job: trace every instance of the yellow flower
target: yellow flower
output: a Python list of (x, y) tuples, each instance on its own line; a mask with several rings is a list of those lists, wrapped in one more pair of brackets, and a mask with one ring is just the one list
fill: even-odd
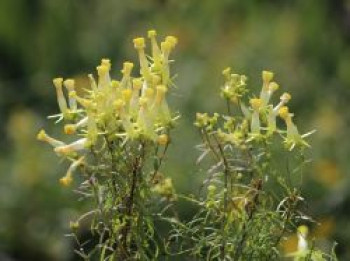
[(110, 78), (109, 72), (110, 68), (109, 66), (105, 64), (102, 64), (96, 67), (98, 75), (98, 89), (102, 89), (107, 87), (110, 83), (111, 79)]
[(65, 154), (70, 154), (70, 153), (79, 151), (85, 149), (87, 144), (87, 138), (82, 138), (78, 140), (67, 145), (64, 145), (56, 147), (54, 150), (56, 153)]
[(262, 106), (262, 100), (257, 98), (251, 98), (250, 101), (251, 106), (253, 109), (254, 110), (251, 116), (251, 132), (254, 136), (260, 134), (260, 124), (259, 111)]
[(272, 94), (269, 94), (269, 85), (274, 76), (274, 75), (272, 72), (268, 71), (263, 71), (262, 73), (263, 85), (260, 94), (260, 98), (262, 101), (264, 106), (268, 104), (269, 96)]
[(68, 186), (73, 182), (73, 178), (72, 177), (73, 173), (77, 168), (78, 167), (82, 164), (84, 160), (84, 155), (77, 160), (73, 161), (67, 171), (66, 175), (59, 180), (60, 184), (67, 187)]
[[(63, 83), (66, 88), (68, 91), (68, 93), (75, 91), (75, 81), (72, 79), (68, 79), (63, 82)], [(69, 96), (69, 106), (71, 111), (73, 111), (77, 110), (77, 103), (75, 98), (71, 96)]]
[(157, 34), (155, 30), (149, 30), (148, 33), (148, 37), (150, 38), (151, 42), (152, 49), (153, 67), (156, 71), (160, 70), (161, 66), (161, 63), (162, 55), (156, 39), (156, 36)]
[(177, 38), (176, 38), (173, 36), (170, 36), (166, 37), (165, 41), (161, 43), (161, 45), (162, 57), (163, 57), (162, 62), (163, 67), (162, 70), (162, 84), (166, 85), (169, 83), (170, 77), (169, 58), (170, 53), (177, 43)]
[(134, 66), (135, 65), (131, 62), (124, 62), (123, 65), (123, 69), (121, 71), (124, 76), (130, 76), (132, 70)]
[(70, 135), (75, 134), (76, 130), (76, 125), (74, 124), (67, 124), (64, 126), (64, 130), (65, 134)]
[(270, 71), (265, 71), (265, 69), (262, 73), (262, 77), (264, 84), (266, 84), (270, 83), (270, 82), (273, 78), (274, 77), (274, 73)]
[(140, 67), (140, 71), (141, 75), (145, 78), (146, 81), (150, 81), (150, 70), (148, 61), (146, 57), (145, 50), (144, 52), (145, 46), (145, 39), (141, 37), (140, 38), (136, 38), (133, 40), (135, 48), (137, 49), (139, 57)]
[(308, 237), (309, 230), (307, 226), (303, 225), (302, 225), (298, 227), (297, 232), (298, 230), (297, 236), (298, 234), (298, 251), (304, 251), (308, 250), (307, 235)]
[(45, 131), (46, 130), (41, 129), (37, 135), (37, 138), (39, 141), (43, 141), (48, 143), (52, 146), (55, 147), (64, 146), (65, 144), (64, 142), (57, 140), (49, 136)]
[(72, 177), (70, 176), (65, 176), (61, 178), (60, 179), (59, 181), (61, 185), (66, 187), (70, 186), (73, 181)]
[(259, 110), (262, 106), (262, 104), (263, 104), (261, 99), (257, 98), (252, 98), (251, 100), (250, 98), (250, 103), (254, 111), (255, 110)]
[(148, 99), (144, 97), (143, 97), (139, 99), (140, 109), (138, 115), (137, 121), (137, 125), (139, 128), (142, 134), (147, 138), (154, 141), (157, 139), (153, 118), (151, 113), (148, 107)]
[(63, 78), (55, 78), (54, 80), (53, 78), (53, 83), (56, 89), (57, 99), (59, 107), (60, 110), (63, 115), (66, 114), (67, 110), (67, 103), (63, 93), (62, 87), (63, 83)]
[(156, 88), (157, 92), (156, 95), (152, 109), (153, 113), (155, 114), (157, 118), (161, 123), (166, 124), (170, 122), (171, 120), (171, 116), (169, 108), (167, 102), (165, 98), (165, 94), (167, 93), (167, 87), (163, 85), (158, 85)]
[(293, 150), (293, 149), (296, 145), (300, 145), (302, 147), (310, 147), (310, 145), (303, 139), (315, 132), (313, 131), (312, 131), (302, 135), (300, 135), (296, 125), (294, 124), (292, 120), (293, 114), (288, 112), (290, 111), (289, 110), (287, 106), (282, 106), (279, 110), (279, 116), (285, 121), (287, 128), (287, 134), (284, 141), (286, 146), (289, 150)]
[(140, 49), (144, 49), (145, 47), (145, 39), (142, 37), (137, 38), (133, 39), (134, 47), (139, 50)]

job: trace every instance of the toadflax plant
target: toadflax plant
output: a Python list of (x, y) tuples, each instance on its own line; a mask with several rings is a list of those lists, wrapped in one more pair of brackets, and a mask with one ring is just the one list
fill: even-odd
[[(89, 248), (75, 236), (79, 248), (75, 251), (85, 260), (98, 256), (100, 260), (155, 260), (159, 249), (155, 234), (152, 215), (153, 207), (151, 203), (156, 194), (170, 201), (175, 198), (171, 179), (163, 177), (158, 172), (167, 150), (170, 140), (170, 131), (173, 127), (177, 116), (169, 109), (166, 98), (168, 90), (173, 87), (170, 71), (169, 55), (177, 43), (177, 39), (169, 35), (159, 46), (156, 39), (156, 31), (147, 32), (151, 42), (152, 51), (150, 57), (145, 54), (145, 38), (136, 38), (133, 42), (139, 56), (140, 72), (139, 76), (132, 76), (133, 62), (124, 62), (121, 80), (115, 80), (110, 77), (111, 61), (103, 58), (97, 69), (98, 81), (90, 73), (90, 86), (86, 86), (83, 94), (77, 94), (74, 79), (57, 78), (52, 81), (56, 89), (60, 113), (52, 117), (58, 118), (57, 123), (64, 123), (63, 127), (65, 134), (75, 137), (75, 141), (68, 143), (50, 137), (42, 129), (36, 137), (50, 144), (58, 156), (71, 164), (67, 172), (59, 181), (64, 187), (73, 184), (75, 172), (79, 169), (84, 180), (77, 189), (78, 193), (92, 203), (92, 210), (83, 215), (70, 225), (74, 230), (83, 219), (91, 218), (91, 231), (94, 241), (94, 246)], [(68, 94), (68, 102), (64, 93)]]
[[(278, 91), (279, 85), (273, 81), (274, 73), (267, 71), (262, 72), (263, 85), (259, 95), (255, 96), (247, 89), (247, 76), (230, 73), (230, 68), (224, 70), (225, 83), (221, 90), (221, 96), (226, 102), (228, 112), (221, 114), (197, 113), (195, 122), (203, 141), (198, 147), (201, 152), (198, 162), (207, 167), (208, 176), (202, 187), (206, 190), (198, 196), (176, 195), (171, 180), (159, 173), (170, 142), (170, 132), (179, 116), (168, 107), (166, 96), (173, 86), (169, 55), (178, 42), (174, 36), (168, 36), (159, 46), (156, 38), (156, 33), (153, 29), (147, 33), (151, 44), (151, 55), (145, 54), (145, 38), (135, 38), (133, 44), (138, 53), (140, 74), (135, 77), (132, 73), (134, 64), (128, 61), (123, 64), (121, 80), (113, 80), (110, 75), (111, 61), (103, 58), (97, 69), (97, 82), (92, 74), (88, 75), (90, 83), (81, 94), (76, 91), (74, 79), (53, 79), (60, 113), (49, 117), (57, 119), (56, 123), (61, 125), (66, 135), (74, 137), (70, 143), (52, 138), (42, 129), (36, 137), (50, 145), (58, 156), (70, 164), (66, 174), (58, 180), (64, 187), (77, 183), (75, 191), (89, 203), (90, 210), (69, 224), (78, 248), (74, 251), (84, 260), (170, 260), (174, 255), (183, 260), (277, 260), (287, 256), (296, 260), (336, 260), (335, 255), (327, 255), (315, 249), (314, 244), (307, 241), (307, 226), (296, 227), (312, 220), (302, 212), (304, 200), (299, 189), (303, 168), (306, 163), (303, 150), (310, 146), (304, 139), (313, 132), (300, 134), (287, 105), (291, 98), (291, 94), (283, 93), (278, 101), (273, 101), (273, 94)], [(198, 210), (191, 220), (180, 220), (171, 202), (178, 199), (187, 200)], [(290, 231), (297, 231), (299, 240), (298, 251), (285, 256), (280, 247)], [(156, 221), (166, 221), (170, 228), (168, 238), (160, 237), (154, 225)], [(82, 222), (90, 224), (90, 239), (86, 242), (79, 237), (79, 229)], [(78, 171), (81, 177), (74, 181)]]

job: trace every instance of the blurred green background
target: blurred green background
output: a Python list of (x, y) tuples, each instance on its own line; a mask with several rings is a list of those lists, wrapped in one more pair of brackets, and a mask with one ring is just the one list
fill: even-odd
[[(68, 220), (78, 216), (80, 203), (76, 194), (59, 186), (57, 181), (67, 166), (59, 161), (51, 149), (36, 141), (35, 135), (42, 126), (51, 134), (57, 137), (63, 137), (62, 130), (55, 127), (44, 118), (48, 115), (57, 113), (56, 98), (51, 79), (58, 76), (68, 77), (72, 76), (84, 82), (87, 73), (93, 73), (101, 58), (108, 57), (112, 59), (112, 77), (119, 77), (122, 61), (137, 59), (132, 43), (134, 37), (146, 34), (147, 29), (155, 28), (161, 37), (171, 34), (179, 37), (179, 45), (173, 57), (177, 60), (172, 69), (179, 75), (176, 82), (179, 87), (169, 101), (183, 115), (175, 132), (165, 172), (175, 178), (176, 190), (184, 192), (193, 191), (193, 186), (202, 180), (205, 174), (194, 165), (198, 154), (193, 147), (199, 142), (193, 123), (195, 111), (223, 111), (224, 107), (217, 94), (222, 83), (221, 70), (230, 65), (236, 72), (246, 74), (251, 88), (257, 91), (260, 87), (261, 69), (273, 70), (282, 89), (293, 94), (291, 110), (296, 113), (296, 120), (302, 133), (315, 128), (317, 132), (311, 140), (313, 147), (311, 154), (313, 161), (307, 170), (303, 192), (308, 202), (308, 211), (321, 225), (312, 231), (323, 245), (330, 245), (333, 240), (339, 243), (337, 250), (340, 260), (350, 260), (350, 160), (349, 124), (350, 94), (350, 0), (251, 0), (247, 1), (235, 0), (100, 0), (0, 0), (0, 251), (0, 260), (75, 260), (70, 240), (63, 235), (68, 232)], [(288, 252), (295, 244), (292, 239), (285, 245)]]

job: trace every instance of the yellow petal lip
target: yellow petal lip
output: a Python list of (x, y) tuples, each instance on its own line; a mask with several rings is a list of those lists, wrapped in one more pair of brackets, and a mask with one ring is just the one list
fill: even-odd
[(74, 90), (75, 81), (72, 79), (66, 79), (63, 83), (68, 90)]
[(273, 92), (278, 90), (279, 88), (279, 84), (278, 84), (275, 82), (271, 82), (269, 85), (269, 90)]
[(37, 140), (41, 141), (45, 141), (47, 136), (47, 135), (44, 129), (41, 129), (38, 133), (36, 137), (37, 139)]
[(286, 101), (284, 102), (288, 102), (292, 97), (289, 93), (285, 92), (286, 93), (283, 93), (281, 97), (280, 98), (280, 99)]
[(61, 185), (66, 187), (70, 186), (73, 181), (72, 177), (69, 175), (62, 177), (59, 181)]
[(156, 30), (149, 30), (148, 33), (148, 37), (151, 38), (156, 36), (157, 34)]
[(76, 126), (73, 124), (68, 124), (64, 126), (64, 130), (65, 134), (70, 135), (74, 134), (76, 131)]
[(53, 79), (53, 83), (56, 88), (61, 87), (62, 87), (63, 79), (64, 78), (58, 77)]
[(145, 48), (145, 39), (143, 37), (140, 37), (133, 39), (134, 47), (137, 49), (141, 49)]
[(278, 114), (279, 112), (279, 115), (282, 119), (287, 120), (285, 119), (289, 118), (290, 114), (289, 116), (289, 108), (286, 106), (284, 106), (280, 108)]
[(252, 98), (251, 100), (250, 98), (250, 103), (252, 107), (254, 110), (258, 110), (262, 105), (263, 104), (261, 99), (257, 98)]
[(104, 66), (106, 66), (109, 70), (111, 67), (111, 63), (110, 59), (104, 58), (101, 60), (101, 65)]
[(167, 36), (165, 40), (166, 42), (170, 43), (170, 44), (172, 48), (176, 46), (175, 45), (178, 43), (178, 39), (174, 36)]
[(96, 68), (99, 76), (103, 76), (104, 75), (109, 71), (109, 67), (106, 65), (102, 65), (104, 64), (97, 66)]
[(268, 83), (273, 79), (274, 75), (274, 73), (270, 71), (263, 71), (262, 74), (262, 78), (264, 83)]
[(123, 68), (121, 72), (125, 75), (130, 75), (131, 72), (134, 66), (135, 65), (131, 62), (124, 62), (123, 64)]

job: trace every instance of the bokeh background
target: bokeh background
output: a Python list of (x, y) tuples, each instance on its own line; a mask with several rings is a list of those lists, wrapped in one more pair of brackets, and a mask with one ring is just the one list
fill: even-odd
[[(291, 109), (297, 114), (296, 120), (302, 133), (314, 128), (318, 130), (311, 140), (313, 149), (310, 155), (314, 162), (308, 167), (304, 180), (303, 192), (308, 202), (308, 211), (322, 225), (315, 228), (312, 233), (318, 237), (320, 243), (329, 246), (334, 239), (338, 243), (337, 252), (341, 260), (350, 260), (350, 144), (349, 140), (350, 80), (350, 0), (296, 0), (292, 1), (272, 0), (130, 0), (126, 1), (118, 0), (0, 0), (0, 260), (75, 260), (70, 240), (63, 235), (68, 232), (68, 221), (79, 214), (79, 203), (74, 193), (59, 186), (57, 181), (66, 167), (49, 148), (36, 141), (35, 135), (42, 126), (55, 137), (63, 137), (62, 130), (47, 122), (46, 116), (57, 112), (56, 99), (51, 79), (58, 76), (71, 77), (85, 82), (87, 73), (93, 73), (101, 58), (108, 57), (113, 61), (113, 77), (119, 77), (122, 61), (137, 59), (132, 43), (134, 37), (146, 34), (147, 29), (156, 28), (161, 37), (171, 34), (179, 37), (179, 44), (174, 56), (176, 63), (172, 69), (179, 75), (176, 81), (178, 87), (170, 102), (183, 115), (175, 132), (165, 172), (175, 178), (176, 190), (183, 192), (193, 191), (193, 186), (201, 181), (205, 175), (194, 165), (198, 154), (193, 147), (199, 142), (193, 123), (195, 111), (219, 111), (225, 109), (217, 94), (222, 83), (221, 70), (227, 66), (232, 66), (236, 72), (246, 74), (249, 78), (249, 85), (254, 90), (259, 90), (261, 70), (266, 69), (274, 71), (282, 89), (292, 93)], [(286, 246), (288, 252), (296, 245), (292, 238)]]

